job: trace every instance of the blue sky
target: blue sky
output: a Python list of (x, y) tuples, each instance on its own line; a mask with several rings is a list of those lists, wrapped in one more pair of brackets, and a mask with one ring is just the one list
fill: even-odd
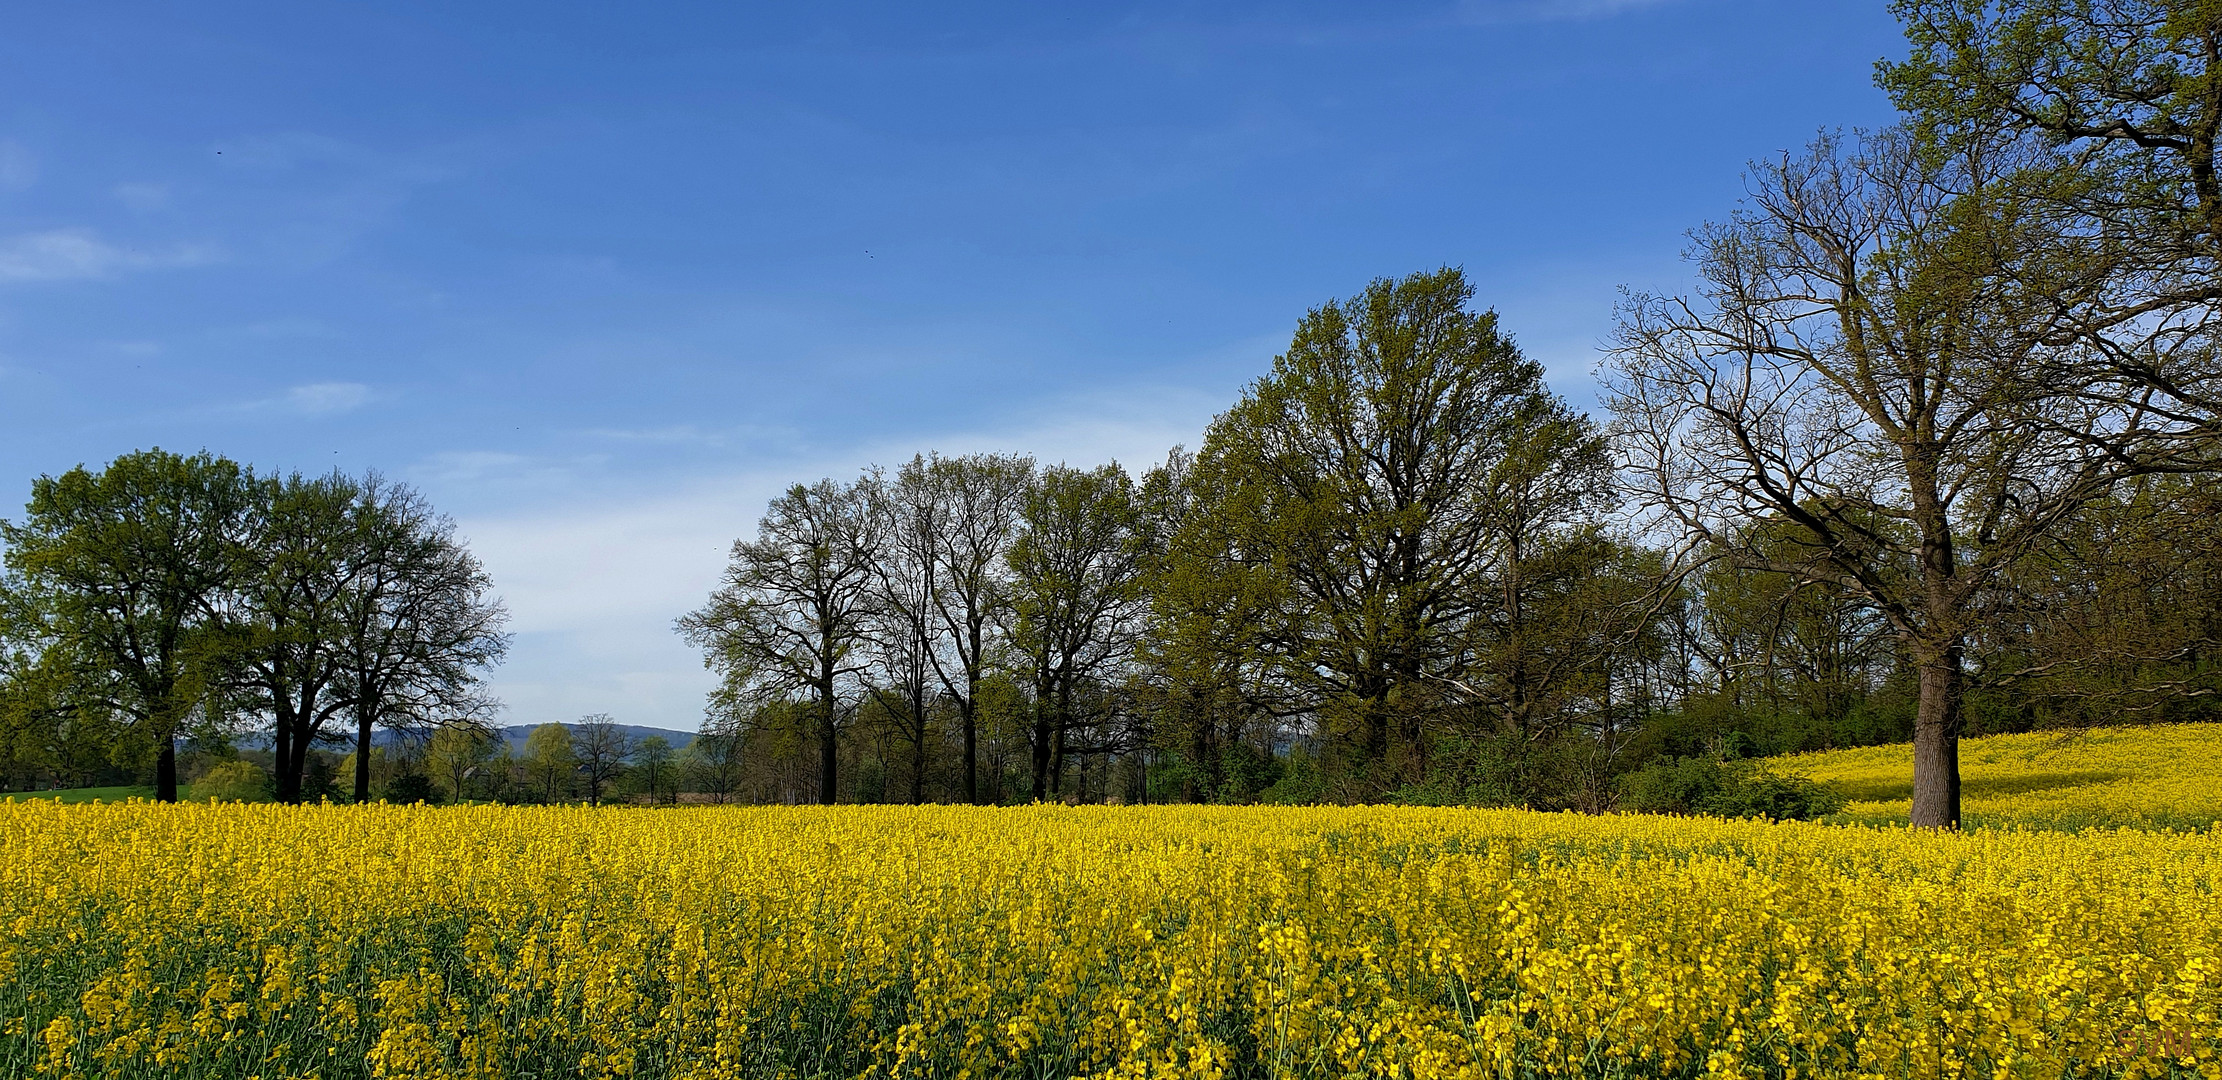
[(515, 615), (516, 648), (493, 681), (516, 724), (607, 712), (628, 723), (694, 728), (709, 679), (669, 626), (713, 586), (727, 549), (779, 487), (935, 449), (1028, 451), (1046, 460), (1146, 464), (1197, 435), (1268, 363), (1305, 309), (1386, 276), (1460, 263), (1563, 395), (1585, 407), (1618, 286), (1677, 287), (1684, 230), (1733, 209), (1743, 162), (1801, 144), (1818, 128), (1888, 123), (1870, 68), (1902, 47), (1881, 0), (1472, 0), (1418, 4), (329, 4), (16, 5), (0, 50), (0, 513), (19, 509), (31, 478), (148, 446), (222, 453), (266, 469), (374, 469), (416, 485), (459, 521)]

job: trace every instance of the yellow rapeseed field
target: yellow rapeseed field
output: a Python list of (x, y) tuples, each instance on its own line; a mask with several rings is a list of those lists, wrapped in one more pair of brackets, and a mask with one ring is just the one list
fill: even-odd
[(1442, 809), (1110, 808), (503, 808), (68, 805), (0, 802), (0, 1075), (12, 1077), (804, 1077), (1319, 1076), (2222, 1077), (2222, 834), (2113, 831), (1938, 834), (1812, 825)]
[[(2205, 830), (2222, 820), (2222, 725), (2192, 724), (2101, 730), (2079, 733), (2040, 733), (1969, 739), (1962, 744), (1964, 822), (1972, 827), (2073, 828), (2120, 826)], [(1911, 791), (1911, 746), (1905, 744), (1793, 756), (1770, 761), (1783, 769), (1830, 783), (1852, 799), (1843, 816), (1848, 820), (1873, 824), (1902, 824), (1908, 819)]]

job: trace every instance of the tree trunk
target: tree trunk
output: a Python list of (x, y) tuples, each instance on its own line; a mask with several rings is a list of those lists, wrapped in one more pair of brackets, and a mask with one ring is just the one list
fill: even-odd
[(1060, 720), (1054, 729), (1049, 775), (1050, 779), (1049, 787), (1051, 796), (1061, 796), (1064, 791), (1062, 783), (1066, 760), (1067, 725)]
[(834, 703), (829, 692), (823, 700), (820, 721), (821, 753), (820, 757), (819, 800), (822, 805), (833, 805), (838, 801), (837, 780), (837, 736), (834, 718)]
[(275, 796), (280, 803), (290, 804), (298, 802), (298, 774), (293, 767), (293, 739), (294, 733), (290, 715), (282, 709), (277, 713), (274, 730), (273, 761), (275, 773)]
[(1914, 748), (1914, 789), (1910, 824), (1920, 828), (1958, 829), (1961, 807), (1961, 781), (1957, 747), (1961, 732), (1960, 706), (1963, 679), (1961, 648), (1956, 643), (1920, 665)]
[(157, 760), (155, 773), (157, 801), (173, 803), (178, 801), (178, 779), (175, 740), (174, 734), (165, 735)]
[[(977, 757), (976, 740), (976, 697), (970, 695), (962, 704), (963, 774), (964, 799), (969, 806), (979, 803), (976, 770)], [(976, 683), (971, 689), (971, 694), (976, 696), (977, 688)]]
[(1035, 801), (1041, 801), (1047, 798), (1052, 732), (1052, 725), (1039, 693), (1034, 704), (1035, 720), (1031, 742), (1032, 786), (1032, 795)]
[(923, 803), (923, 780), (927, 765), (926, 730), (926, 720), (924, 708), (920, 708), (917, 719), (916, 738), (913, 744), (913, 768), (910, 789), (911, 802), (915, 805)]
[[(359, 712), (353, 784), (353, 801), (358, 804), (368, 803), (370, 794), (370, 763), (373, 730), (369, 713)], [(456, 789), (460, 794), (460, 785)]]

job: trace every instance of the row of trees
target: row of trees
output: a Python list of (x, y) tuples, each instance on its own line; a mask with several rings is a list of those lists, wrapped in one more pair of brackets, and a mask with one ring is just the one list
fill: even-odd
[(248, 729), (269, 733), (277, 797), (298, 800), (318, 744), (349, 737), (357, 746), (354, 796), (367, 799), (373, 732), (480, 723), (495, 705), (480, 690), (480, 674), (505, 653), (504, 614), (479, 563), (417, 492), (374, 476), (264, 476), (208, 453), (184, 456), (156, 449), (120, 457), (98, 473), (81, 467), (37, 480), (22, 523), (1, 523), (8, 573), (0, 591), (6, 669), (0, 687), (0, 766), (13, 773), (105, 763), (135, 769), (150, 762), (159, 799), (176, 799), (180, 738), (221, 741)]
[(535, 726), (517, 746), (498, 731), (470, 724), (441, 727), (427, 739), (398, 741), (379, 750), (373, 770), (386, 773), (381, 789), (388, 799), (407, 800), (548, 803), (582, 800), (595, 805), (613, 796), (671, 804), (686, 795), (708, 802), (728, 801), (734, 795), (738, 748), (714, 735), (688, 740), (677, 746), (660, 734), (635, 738), (605, 714), (591, 714), (572, 724), (552, 723)]
[[(1304, 315), (1287, 349), (1202, 440), (1139, 475), (992, 455), (939, 458), (790, 489), (734, 551), (723, 585), (678, 627), (721, 675), (703, 745), (726, 748), (729, 791), (746, 798), (1412, 798), (1605, 808), (1646, 761), (1912, 737), (1916, 824), (1959, 820), (1958, 741), (1968, 732), (2129, 717), (2207, 719), (2215, 693), (2222, 576), (2212, 478), (2222, 467), (2222, 187), (2215, 154), (2222, 123), (2222, 15), (2194, 0), (1896, 0), (1912, 52), (1879, 70), (1903, 121), (1754, 165), (1741, 209), (1692, 233), (1692, 291), (1626, 296), (1603, 368), (1610, 421), (1603, 426), (1558, 400), (1454, 268), (1383, 281)], [(153, 452), (39, 481), (25, 523), (6, 526), (7, 745), (59, 756), (96, 744), (147, 757), (169, 798), (178, 733), (253, 722), (273, 732), (278, 794), (298, 798), (313, 744), (351, 720), (362, 797), (373, 728), (463, 724), (485, 711), (474, 678), (506, 645), (482, 571), (414, 494), (373, 478), (256, 477), (225, 460)]]
[(1187, 798), (1212, 798), (1297, 760), (1330, 797), (1495, 797), (1548, 805), (1609, 805), (1614, 775), (1649, 755), (1903, 736), (1915, 741), (1914, 822), (1943, 827), (1959, 820), (1958, 742), (1968, 731), (2105, 717), (2204, 718), (2222, 609), (2212, 478), (2221, 465), (2222, 185), (2215, 168), (2222, 109), (2222, 15), (2189, 0), (1899, 0), (1913, 53), (1879, 74), (1906, 114), (1896, 128), (1814, 143), (1751, 169), (1744, 207), (1692, 234), (1693, 292), (1627, 296), (1605, 366), (1610, 429), (1566, 408), (1452, 269), (1386, 281), (1306, 314), (1274, 368), (1211, 426), (1202, 446), (1133, 478), (1116, 466), (1089, 471), (1000, 457), (921, 458), (895, 472), (792, 489), (735, 551), (724, 587), (679, 626), (725, 677), (711, 710), (720, 731), (806, 726), (820, 800), (839, 798), (843, 732), (874, 717), (904, 749), (912, 799), (925, 795), (937, 722), (954, 724), (960, 797), (976, 800), (984, 689), (1002, 687), (1036, 798), (1059, 794), (1068, 762), (1097, 755), (1175, 763)]

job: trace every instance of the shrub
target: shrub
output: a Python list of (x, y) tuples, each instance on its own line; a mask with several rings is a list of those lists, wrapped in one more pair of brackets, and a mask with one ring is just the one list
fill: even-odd
[(389, 802), (401, 804), (436, 802), (437, 792), (431, 780), (422, 774), (406, 773), (395, 777), (385, 786), (385, 799)]
[(1263, 803), (1289, 805), (1311, 805), (1327, 801), (1326, 785), (1314, 758), (1303, 747), (1293, 747), (1283, 764), (1280, 776), (1259, 793), (1258, 800)]
[(190, 799), (194, 801), (210, 800), (220, 802), (255, 802), (267, 800), (271, 794), (269, 777), (260, 767), (249, 761), (235, 759), (214, 764), (190, 788)]
[(1779, 774), (1752, 760), (1726, 761), (1711, 757), (1667, 758), (1629, 774), (1620, 781), (1624, 808), (1647, 812), (1693, 814), (1721, 817), (1808, 820), (1841, 811), (1846, 801), (1843, 795), (1832, 788), (1803, 776)]

